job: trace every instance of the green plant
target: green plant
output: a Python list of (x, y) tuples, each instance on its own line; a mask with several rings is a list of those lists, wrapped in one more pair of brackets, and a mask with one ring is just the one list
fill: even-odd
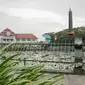
[[(0, 63), (0, 85), (52, 85), (63, 78), (63, 75), (59, 74), (53, 76), (47, 75), (44, 74), (46, 73), (41, 73), (42, 69), (43, 69), (44, 65), (40, 66), (42, 65), (33, 66), (25, 68), (16, 68), (17, 66), (17, 62), (11, 61), (11, 59), (20, 55), (19, 53), (13, 54), (15, 55), (9, 56), (7, 59), (4, 55), (5, 58), (3, 60), (3, 57), (2, 57), (5, 52), (4, 50), (9, 46), (7, 46), (1, 50), (0, 53), (0, 57), (2, 60)], [(9, 47), (11, 45), (10, 43)]]

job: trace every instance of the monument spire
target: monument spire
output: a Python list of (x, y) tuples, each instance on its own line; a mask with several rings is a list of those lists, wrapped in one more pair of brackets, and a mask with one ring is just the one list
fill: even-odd
[(68, 14), (69, 20), (68, 19), (69, 25), (69, 32), (71, 32), (73, 27), (72, 15), (72, 12), (70, 7), (69, 9), (69, 16)]

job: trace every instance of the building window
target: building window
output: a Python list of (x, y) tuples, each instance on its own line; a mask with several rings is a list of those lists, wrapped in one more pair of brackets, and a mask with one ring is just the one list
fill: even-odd
[(9, 41), (9, 39), (6, 40)]
[(25, 41), (25, 39), (22, 39), (22, 41)]
[(20, 39), (17, 39), (17, 41), (20, 41)]
[(13, 41), (13, 39), (10, 40)]
[(32, 39), (32, 41), (35, 41), (35, 39)]
[(27, 39), (27, 41), (31, 41), (31, 39)]
[(6, 41), (6, 39), (3, 39), (3, 41)]

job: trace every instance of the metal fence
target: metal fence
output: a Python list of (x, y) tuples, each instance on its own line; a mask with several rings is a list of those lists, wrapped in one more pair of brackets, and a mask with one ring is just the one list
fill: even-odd
[[(22, 54), (18, 57), (11, 60), (16, 61), (18, 61), (20, 66), (31, 66), (39, 64), (43, 65), (41, 64), (44, 64), (45, 65), (44, 70), (48, 72), (60, 72), (73, 73), (77, 71), (75, 70), (77, 66), (78, 67), (80, 68), (78, 69), (77, 70), (79, 73), (77, 74), (79, 74), (85, 69), (84, 62), (85, 64), (84, 56), (82, 56), (83, 50), (84, 49), (83, 42), (82, 45), (74, 42), (73, 44), (73, 42), (69, 40), (69, 42), (63, 41), (63, 42), (62, 44), (59, 40), (57, 43), (43, 44), (45, 43), (15, 43), (11, 45), (7, 48), (4, 50), (7, 51), (8, 54), (7, 55), (12, 53), (12, 54), (16, 52), (20, 52)], [(1, 44), (1, 47), (3, 47), (8, 44)], [(83, 46), (82, 48), (79, 47)], [(83, 70), (80, 69), (84, 68), (83, 69)], [(78, 53), (80, 54), (77, 54)]]
[[(74, 52), (75, 48), (74, 50), (74, 43), (69, 43), (71, 42), (67, 43), (66, 42), (62, 43), (58, 42), (56, 43), (45, 44), (43, 43), (15, 43), (10, 46), (4, 50), (7, 51), (57, 51), (70, 52)], [(6, 45), (8, 44), (0, 44), (0, 45), (2, 48)]]

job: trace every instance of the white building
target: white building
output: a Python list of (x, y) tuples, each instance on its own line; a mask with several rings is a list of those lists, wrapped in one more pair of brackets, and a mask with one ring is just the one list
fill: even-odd
[(0, 43), (13, 43), (11, 42), (18, 43), (26, 43), (33, 42), (37, 42), (37, 38), (38, 39), (34, 34), (26, 34), (22, 33), (24, 34), (18, 33), (20, 34), (15, 33), (8, 28), (7, 28), (0, 33)]

